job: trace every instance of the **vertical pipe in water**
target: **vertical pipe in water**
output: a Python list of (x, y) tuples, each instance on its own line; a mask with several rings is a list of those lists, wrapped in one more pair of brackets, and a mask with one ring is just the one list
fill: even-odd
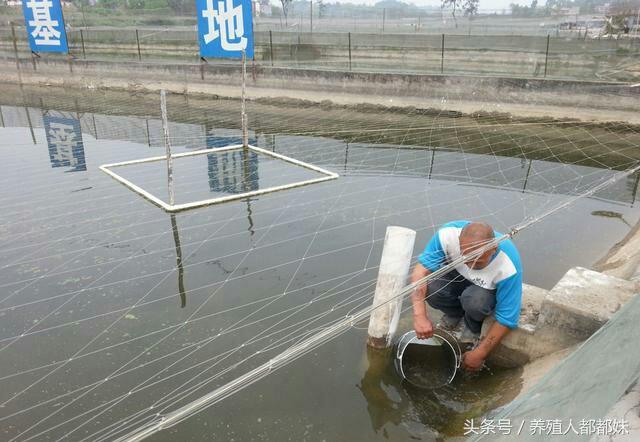
[(174, 191), (173, 180), (172, 161), (170, 140), (168, 122), (166, 103), (166, 92), (163, 88), (161, 91), (161, 108), (163, 132), (166, 151), (167, 176), (168, 182), (169, 205), (174, 205)]

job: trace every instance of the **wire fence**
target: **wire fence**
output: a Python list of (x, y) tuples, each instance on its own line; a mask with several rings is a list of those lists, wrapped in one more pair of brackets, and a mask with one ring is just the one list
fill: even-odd
[[(636, 58), (640, 51), (640, 39), (594, 39), (581, 37), (527, 36), (436, 34), (337, 32), (297, 32), (268, 30), (255, 32), (255, 63), (269, 66), (356, 71), (493, 75), (529, 77), (548, 77), (585, 80), (636, 81), (640, 78)], [(96, 28), (71, 29), (67, 31), (71, 57), (76, 59), (154, 62), (166, 61), (192, 63), (200, 61), (196, 30), (189, 28)], [(0, 55), (7, 59), (15, 57), (65, 57), (57, 54), (31, 54), (24, 27), (15, 24), (0, 29)], [(224, 61), (208, 60), (211, 64)]]

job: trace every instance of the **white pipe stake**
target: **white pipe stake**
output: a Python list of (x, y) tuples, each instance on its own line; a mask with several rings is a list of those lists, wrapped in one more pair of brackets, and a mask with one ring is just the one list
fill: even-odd
[(388, 226), (386, 233), (373, 304), (373, 309), (369, 323), (367, 345), (376, 348), (385, 348), (389, 346), (396, 330), (402, 306), (402, 297), (396, 296), (405, 286), (412, 257), (416, 233), (414, 230), (396, 226)]

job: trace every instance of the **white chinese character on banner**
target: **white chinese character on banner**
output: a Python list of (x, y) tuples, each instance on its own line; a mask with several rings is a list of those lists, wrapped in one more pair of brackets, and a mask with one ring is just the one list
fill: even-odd
[(56, 148), (56, 153), (53, 154), (53, 160), (58, 161), (65, 165), (76, 166), (78, 162), (72, 153), (77, 144), (76, 137), (73, 126), (60, 123), (55, 123), (51, 122), (49, 133), (50, 137), (49, 140), (50, 144)]
[[(247, 39), (244, 35), (243, 10), (241, 5), (234, 7), (233, 0), (218, 1), (218, 9), (214, 11), (214, 0), (206, 0), (206, 9), (202, 11), (202, 16), (207, 19), (208, 31), (204, 36), (204, 42), (207, 44), (219, 38), (222, 49), (226, 51), (241, 51), (247, 48)], [(216, 23), (219, 25), (216, 29)]]
[(35, 40), (36, 44), (41, 45), (47, 45), (58, 46), (61, 44), (60, 39), (61, 33), (56, 28), (60, 23), (56, 20), (52, 20), (51, 13), (52, 2), (49, 0), (31, 0), (25, 5), (33, 12), (33, 20), (29, 20), (29, 25), (35, 27), (31, 33)]

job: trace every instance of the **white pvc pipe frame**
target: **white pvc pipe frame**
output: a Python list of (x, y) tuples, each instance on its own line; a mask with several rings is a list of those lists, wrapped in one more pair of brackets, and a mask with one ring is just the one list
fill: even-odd
[[(166, 156), (159, 156), (102, 165), (98, 167), (113, 178), (158, 206), (171, 213), (203, 206), (215, 204), (298, 187), (330, 180), (337, 179), (340, 175), (319, 167), (273, 152), (255, 146), (249, 145), (248, 149), (257, 153), (273, 157), (298, 166), (318, 172), (326, 176), (252, 191), (243, 193), (180, 204), (169, 204), (111, 170), (111, 168), (166, 160)], [(196, 151), (176, 154), (171, 155), (173, 159), (192, 156), (225, 152), (242, 149), (243, 145), (239, 144), (215, 149), (204, 149)]]

